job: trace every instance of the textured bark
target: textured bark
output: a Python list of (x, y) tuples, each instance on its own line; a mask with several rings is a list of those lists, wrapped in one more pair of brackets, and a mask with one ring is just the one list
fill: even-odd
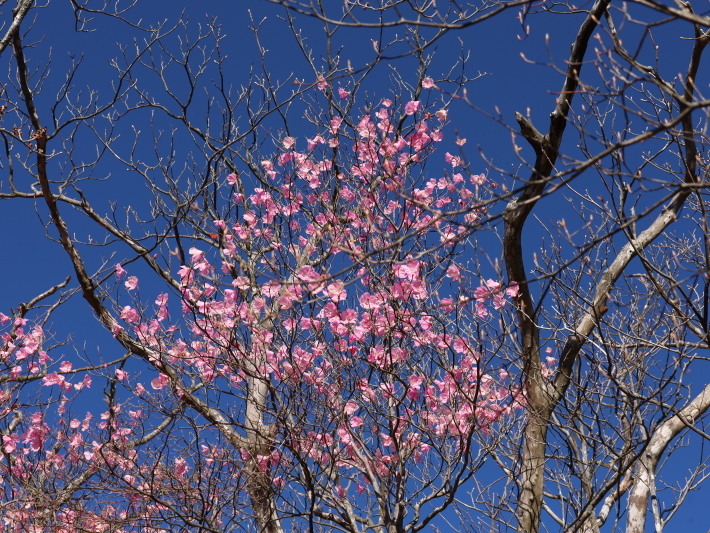
[(646, 448), (637, 463), (635, 480), (629, 496), (628, 515), (626, 533), (644, 533), (648, 511), (649, 497), (651, 493), (655, 470), (668, 444), (682, 431), (692, 425), (697, 418), (706, 412), (710, 405), (710, 385), (708, 385), (689, 404), (663, 423), (654, 431)]
[[(517, 515), (519, 533), (535, 533), (539, 531), (544, 481), (544, 456), (549, 418), (561, 396), (560, 391), (554, 391), (542, 376), (539, 331), (532, 298), (528, 285), (522, 247), (522, 234), (526, 219), (543, 194), (547, 180), (553, 171), (566, 126), (571, 103), (579, 83), (579, 76), (589, 41), (611, 0), (598, 0), (582, 24), (572, 47), (565, 80), (554, 110), (550, 117), (550, 126), (547, 135), (542, 135), (521, 113), (516, 116), (523, 136), (535, 150), (536, 158), (533, 174), (518, 196), (509, 203), (505, 211), (504, 252), (508, 279), (519, 283), (521, 288), (518, 300), (518, 318), (521, 334), (522, 358), (524, 374), (524, 386), (529, 412), (529, 419), (525, 429), (520, 477), (518, 484), (519, 495)], [(575, 359), (579, 349), (569, 353), (571, 360)]]
[(525, 431), (520, 476), (518, 502), (518, 531), (537, 531), (539, 527), (543, 496), (546, 437), (549, 423), (545, 417), (545, 413), (531, 413)]

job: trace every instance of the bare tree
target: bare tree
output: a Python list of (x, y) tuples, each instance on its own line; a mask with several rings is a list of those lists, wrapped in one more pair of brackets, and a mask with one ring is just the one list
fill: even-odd
[[(11, 213), (35, 209), (47, 236), (33, 246), (47, 251), (46, 286), (18, 271), (12, 278), (36, 293), (0, 319), (3, 323), (1, 384), (3, 525), (10, 531), (283, 531), (412, 532), (438, 528), (535, 533), (541, 530), (639, 533), (683, 519), (689, 494), (702, 488), (708, 473), (706, 412), (710, 404), (710, 382), (704, 376), (708, 335), (710, 258), (705, 198), (707, 105), (701, 56), (710, 39), (710, 17), (696, 3), (598, 0), (591, 4), (409, 0), (350, 1), (275, 0), (254, 6), (237, 31), (250, 30), (254, 62), (248, 66), (219, 15), (197, 22), (190, 11), (163, 14), (155, 24), (146, 3), (72, 2), (67, 6), (19, 1), (5, 16), (0, 51), (11, 73), (2, 87), (3, 173), (0, 197)], [(521, 85), (514, 89), (527, 110), (476, 92), (486, 82), (467, 50), (496, 23), (506, 47), (519, 46), (525, 62), (499, 65), (504, 74), (534, 62), (554, 102)], [(86, 58), (72, 54), (64, 72), (48, 51), (60, 39), (86, 49)], [(467, 128), (472, 116), (509, 136), (505, 147)], [(96, 321), (60, 326), (81, 296)], [(119, 41), (108, 62), (95, 59), (106, 34)], [(556, 32), (576, 29), (569, 53), (560, 51)], [(102, 334), (100, 350), (75, 341)], [(288, 31), (291, 45), (271, 56)], [(541, 39), (549, 55), (535, 57)], [(63, 273), (57, 248), (71, 271)]]

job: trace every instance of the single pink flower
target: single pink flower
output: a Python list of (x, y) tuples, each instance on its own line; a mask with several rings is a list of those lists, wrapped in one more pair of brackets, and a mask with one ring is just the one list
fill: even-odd
[(412, 115), (418, 111), (420, 107), (421, 103), (420, 101), (411, 101), (406, 104), (405, 109), (405, 114), (408, 115)]
[(457, 282), (460, 280), (461, 276), (460, 270), (453, 264), (448, 267), (446, 276), (453, 279), (453, 280)]
[(127, 322), (130, 323), (138, 322), (140, 318), (137, 311), (129, 306), (125, 306), (119, 316)]
[(63, 384), (65, 380), (64, 376), (60, 375), (55, 372), (50, 374), (49, 374), (42, 379), (44, 386), (61, 385)]
[(151, 381), (151, 387), (156, 390), (160, 390), (164, 388), (168, 383), (168, 376), (160, 372), (159, 376)]
[(513, 298), (517, 297), (519, 293), (520, 288), (517, 282), (511, 282), (507, 289), (506, 290), (506, 295)]

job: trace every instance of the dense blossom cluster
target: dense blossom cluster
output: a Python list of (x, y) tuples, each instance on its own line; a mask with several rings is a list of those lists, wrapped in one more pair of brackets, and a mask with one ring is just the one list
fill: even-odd
[[(261, 160), (262, 180), (253, 188), (234, 172), (225, 180), (230, 196), (225, 216), (203, 229), (209, 240), (188, 248), (189, 262), (178, 269), (180, 314), (167, 293), (156, 296), (153, 311), (139, 299), (139, 279), (117, 264), (115, 273), (134, 302), (119, 307), (113, 335), (126, 331), (148, 350), (151, 375), (145, 383), (123, 367), (115, 369), (115, 380), (134, 392), (124, 407), (115, 403), (96, 426), (90, 418), (68, 419), (51, 435), (41, 411), (30, 414), (28, 425), (2, 436), (7, 462), (3, 464), (4, 476), (35, 475), (36, 468), (67, 472), (64, 484), (72, 479), (67, 461), (90, 466), (97, 476), (109, 473), (120, 478), (134, 514), (148, 525), (163, 510), (145, 494), (159, 494), (168, 501), (178, 488), (188, 505), (195, 463), (221, 470), (229, 453), (204, 442), (200, 459), (175, 453), (158, 467), (132, 449), (137, 427), (145, 423), (151, 402), (193, 394), (210, 401), (210, 391), (224, 391), (240, 405), (215, 405), (234, 414), (237, 425), (257, 381), (270, 391), (260, 408), (264, 423), (275, 429), (279, 442), (259, 451), (242, 446), (231, 459), (230, 476), (252, 460), (277, 489), (298, 482), (297, 462), (312, 462), (314, 479), (324, 487), (326, 504), (335, 507), (351, 492), (365, 497), (372, 486), (401, 473), (401, 466), (414, 462), (435, 478), (436, 463), (468, 451), (473, 433), (486, 434), (523, 401), (505, 369), (487, 369), (484, 347), (474, 334), (476, 321), (483, 321), (517, 295), (517, 284), (473, 278), (462, 262), (462, 245), (485, 215), (486, 176), (469, 174), (461, 157), (447, 153), (444, 159), (451, 169), (440, 177), (425, 177), (424, 164), (444, 137), (445, 110), (421, 116), (421, 102), (407, 102), (403, 111), (417, 119), (408, 132), (400, 131), (393, 102), (385, 99), (376, 111), (349, 125), (339, 116), (330, 118), (325, 130), (308, 139), (300, 152), (295, 137), (281, 139), (279, 153)], [(42, 330), (37, 326), (26, 333), (19, 322), (13, 333), (3, 336), (3, 361), (14, 361), (10, 376), (38, 375), (44, 385), (59, 387), (63, 406), (69, 393), (91, 385), (91, 376), (70, 380), (72, 365), (65, 361), (55, 369), (41, 347)], [(100, 532), (110, 526), (100, 515), (77, 508), (67, 515), (66, 527), (88, 527)], [(4, 519), (8, 527), (27, 522), (37, 509), (29, 505)], [(110, 436), (89, 438), (90, 429)]]

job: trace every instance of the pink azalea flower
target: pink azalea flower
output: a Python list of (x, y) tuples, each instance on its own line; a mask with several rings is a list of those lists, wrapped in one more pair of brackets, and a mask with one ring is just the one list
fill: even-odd
[(168, 383), (169, 382), (168, 377), (168, 376), (160, 372), (159, 376), (151, 381), (151, 387), (156, 390), (160, 390), (164, 388)]
[(49, 374), (42, 379), (44, 386), (61, 385), (65, 382), (65, 377), (55, 372), (50, 374)]
[(188, 466), (186, 460), (182, 458), (175, 458), (175, 475), (180, 478), (184, 478), (185, 475), (188, 470)]
[(422, 88), (427, 89), (431, 89), (431, 88), (435, 87), (435, 85), (434, 80), (430, 77), (426, 77), (422, 82)]
[(420, 107), (421, 103), (420, 101), (411, 101), (406, 104), (405, 109), (405, 114), (408, 115), (412, 115), (418, 111)]
[(19, 436), (15, 434), (8, 436), (3, 436), (2, 439), (3, 439), (4, 451), (7, 453), (11, 453), (15, 451), (19, 442)]
[(507, 289), (506, 290), (506, 295), (513, 298), (517, 297), (519, 293), (520, 288), (517, 282), (511, 282)]
[(453, 264), (452, 264), (448, 267), (446, 276), (453, 279), (456, 283), (460, 280), (461, 276), (460, 270)]
[(140, 318), (136, 310), (129, 306), (125, 306), (121, 312), (120, 317), (129, 323), (133, 323), (138, 322)]
[(471, 180), (472, 184), (477, 185), (483, 185), (487, 180), (486, 176), (482, 174), (480, 175), (473, 175), (471, 176)]
[(358, 405), (354, 400), (350, 400), (345, 404), (344, 411), (347, 415), (351, 415), (355, 412), (356, 412), (359, 406)]

